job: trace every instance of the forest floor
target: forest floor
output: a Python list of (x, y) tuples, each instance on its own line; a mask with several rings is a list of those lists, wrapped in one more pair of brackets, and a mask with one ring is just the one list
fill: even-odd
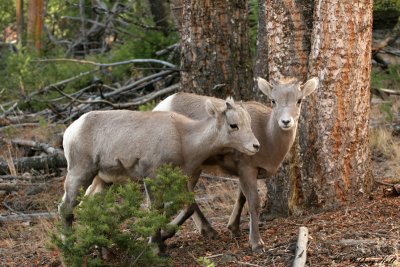
[[(167, 242), (171, 266), (203, 266), (197, 262), (202, 256), (218, 266), (290, 266), (293, 261), (299, 226), (306, 226), (309, 230), (309, 242), (307, 250), (307, 266), (400, 266), (400, 197), (389, 191), (390, 187), (377, 184), (375, 190), (368, 196), (360, 194), (347, 206), (332, 210), (275, 219), (271, 221), (262, 221), (260, 229), (265, 245), (265, 252), (257, 254), (251, 252), (248, 243), (248, 216), (245, 209), (242, 216), (242, 233), (240, 237), (232, 238), (226, 227), (236, 194), (237, 180), (213, 180), (202, 178), (199, 184), (196, 195), (202, 208), (219, 234), (219, 238), (215, 240), (204, 239), (196, 229), (192, 219), (185, 223), (174, 237)], [(42, 219), (0, 222), (0, 266), (61, 266), (58, 251), (48, 249), (48, 234), (54, 227), (56, 219)], [(12, 214), (49, 211), (54, 212), (63, 193), (63, 182), (65, 170), (50, 179), (41, 181), (18, 181), (18, 189), (9, 193), (0, 194), (0, 215), (5, 216)], [(379, 181), (400, 183), (400, 135), (398, 130), (389, 129), (378, 133), (373, 137), (379, 139), (373, 149), (373, 169), (375, 179)], [(13, 137), (49, 140), (49, 132), (42, 129), (27, 129), (13, 131)], [(380, 139), (385, 133), (389, 134), (389, 149), (396, 155), (386, 155), (383, 146), (379, 148)], [(379, 124), (384, 114), (380, 113), (379, 104), (375, 103), (378, 108), (372, 114), (378, 115), (371, 119), (371, 123)], [(7, 158), (6, 153), (15, 155), (19, 153), (16, 148), (4, 146), (0, 148), (5, 153), (4, 157)], [(265, 188), (263, 181), (259, 181), (261, 195), (265, 199)], [(0, 185), (6, 183), (6, 181), (0, 181)], [(30, 174), (24, 174), (27, 178)]]

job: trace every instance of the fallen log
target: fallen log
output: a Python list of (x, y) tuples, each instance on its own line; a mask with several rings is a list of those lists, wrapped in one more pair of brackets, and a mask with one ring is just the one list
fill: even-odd
[(306, 227), (300, 227), (299, 229), (299, 233), (296, 248), (295, 259), (294, 257), (293, 267), (301, 267), (305, 266), (307, 253), (308, 233), (308, 228)]
[(35, 176), (28, 174), (30, 175), (25, 175), (0, 175), (0, 181), (20, 180), (23, 181), (42, 180), (47, 180), (58, 177), (54, 174), (50, 174)]
[[(12, 139), (11, 142), (12, 144), (20, 146), (25, 146), (33, 148), (31, 149), (39, 150), (43, 151), (49, 154), (55, 154), (59, 153), (62, 154), (63, 152), (62, 150), (51, 147), (49, 144), (37, 142), (31, 140), (17, 139), (19, 138), (15, 139)], [(2, 141), (7, 141), (7, 139), (3, 138), (2, 137)]]
[(54, 212), (42, 212), (42, 213), (22, 214), (2, 215), (0, 215), (0, 222), (19, 221), (27, 221), (35, 219), (42, 218), (47, 219), (56, 217), (58, 214)]
[[(30, 169), (41, 170), (47, 170), (52, 169), (63, 168), (67, 166), (66, 160), (63, 154), (59, 153), (55, 153), (47, 156), (21, 157), (23, 158), (13, 159), (13, 163), (15, 167), (18, 172), (24, 172), (32, 170)], [(0, 175), (9, 174), (9, 167), (7, 162), (0, 162)]]

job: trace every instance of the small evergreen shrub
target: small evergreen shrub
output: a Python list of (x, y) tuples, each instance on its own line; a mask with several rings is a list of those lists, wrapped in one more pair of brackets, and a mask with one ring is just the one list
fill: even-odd
[[(114, 255), (112, 265), (123, 266), (127, 265), (132, 266), (145, 265), (152, 266), (166, 263), (165, 259), (160, 258), (154, 254), (153, 245), (148, 244), (148, 238), (154, 235), (157, 229), (166, 229), (171, 215), (175, 214), (182, 206), (193, 202), (193, 194), (187, 192), (187, 176), (183, 175), (179, 168), (175, 168), (170, 165), (164, 165), (156, 171), (156, 179), (147, 178), (144, 182), (155, 198), (150, 207), (144, 207), (143, 203), (144, 199), (142, 191), (137, 183), (132, 182), (122, 185), (112, 185), (106, 190), (93, 196), (85, 196), (81, 198), (81, 204), (74, 209), (75, 222), (72, 229), (64, 229), (60, 224), (57, 232), (52, 234), (51, 241), (61, 252), (64, 262), (68, 266), (101, 266), (105, 264), (101, 255), (102, 248), (106, 248), (110, 255)], [(61, 235), (65, 236), (62, 241)]]

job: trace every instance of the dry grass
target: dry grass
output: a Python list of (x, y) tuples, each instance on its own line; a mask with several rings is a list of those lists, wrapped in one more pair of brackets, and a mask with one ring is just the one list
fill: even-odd
[[(400, 140), (399, 136), (400, 132), (398, 128), (400, 125), (400, 97), (396, 96), (392, 96), (389, 101), (384, 101), (374, 98), (371, 105), (371, 117), (370, 140), (369, 140), (372, 152), (374, 163), (374, 172), (376, 177), (381, 178), (400, 178)], [(390, 107), (390, 109), (382, 109), (382, 105), (386, 105), (386, 107)], [(391, 121), (387, 121), (388, 117), (390, 117)], [(386, 104), (390, 102), (390, 106)]]
[(400, 162), (400, 146), (399, 142), (393, 135), (391, 129), (383, 128), (379, 127), (371, 130), (370, 137), (370, 144), (372, 149), (374, 153), (382, 154), (384, 156), (389, 160)]
[[(0, 233), (0, 252), (1, 250), (0, 262), (7, 263), (7, 266), (24, 266), (27, 262), (31, 262), (31, 266), (46, 266), (50, 261), (49, 259), (53, 257), (53, 254), (58, 252), (49, 252), (48, 248), (49, 240), (49, 233), (53, 231), (54, 227), (53, 222), (41, 219), (34, 222), (26, 222), (14, 224), (12, 223), (4, 224)], [(12, 254), (18, 251), (18, 257), (16, 257)], [(37, 255), (47, 255), (44, 257), (37, 257)], [(32, 240), (36, 240), (33, 243)]]

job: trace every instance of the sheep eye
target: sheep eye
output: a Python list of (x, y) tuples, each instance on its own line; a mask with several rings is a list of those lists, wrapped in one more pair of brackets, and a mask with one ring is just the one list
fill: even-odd
[(273, 98), (271, 101), (272, 105), (276, 105), (276, 102)]
[(238, 130), (239, 128), (237, 124), (231, 124), (229, 125), (231, 128), (232, 129)]
[(303, 99), (299, 99), (297, 102), (297, 104), (301, 104), (302, 100)]

